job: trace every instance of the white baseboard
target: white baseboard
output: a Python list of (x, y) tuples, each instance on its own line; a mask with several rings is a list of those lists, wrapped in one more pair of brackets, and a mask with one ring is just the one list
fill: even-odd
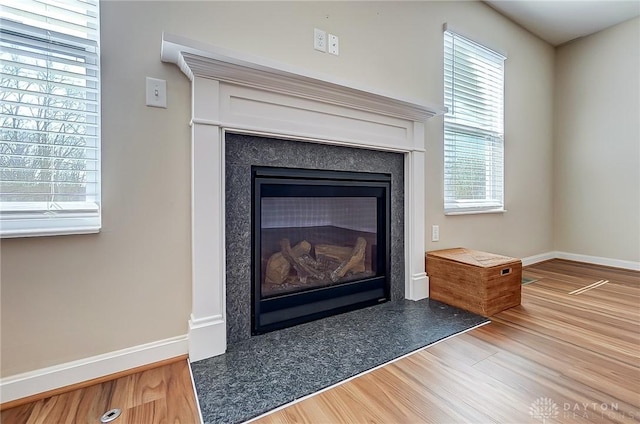
[(153, 342), (83, 359), (32, 371), (0, 379), (0, 401), (4, 403), (101, 377), (183, 355), (188, 353), (188, 337), (184, 335)]
[(640, 271), (640, 262), (631, 261), (600, 257), (564, 252), (555, 252), (558, 259), (563, 259), (580, 262), (583, 262), (600, 265), (631, 270)]
[(556, 258), (556, 253), (558, 252), (547, 252), (545, 253), (544, 253), (527, 257), (521, 259), (522, 263), (523, 266), (527, 266), (542, 262)]
[(522, 258), (522, 263), (524, 267), (548, 260), (555, 259), (562, 259), (580, 262), (631, 270), (640, 271), (640, 262), (631, 261), (600, 257), (557, 251), (552, 251), (524, 258)]

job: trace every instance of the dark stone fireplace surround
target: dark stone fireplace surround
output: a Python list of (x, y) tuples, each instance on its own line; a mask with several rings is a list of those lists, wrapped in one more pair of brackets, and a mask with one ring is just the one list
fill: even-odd
[(397, 153), (263, 137), (226, 132), (225, 140), (225, 186), (226, 275), (226, 296), (227, 342), (232, 343), (251, 338), (251, 165), (327, 170), (387, 173), (391, 175), (391, 217), (390, 252), (391, 300), (403, 299), (405, 294), (404, 235), (404, 154)]

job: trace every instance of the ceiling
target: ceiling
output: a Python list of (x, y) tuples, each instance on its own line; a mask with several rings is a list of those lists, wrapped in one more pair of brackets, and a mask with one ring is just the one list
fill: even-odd
[(508, 17), (534, 34), (553, 45), (557, 46), (583, 36), (589, 35), (640, 15), (640, 0), (515, 0), (484, 0), (488, 5)]

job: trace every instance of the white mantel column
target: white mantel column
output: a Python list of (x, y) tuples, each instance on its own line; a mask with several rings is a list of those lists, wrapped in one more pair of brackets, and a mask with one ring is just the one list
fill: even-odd
[(198, 77), (194, 77), (192, 84), (192, 182), (192, 313), (189, 322), (189, 355), (192, 362), (224, 353), (226, 349), (225, 278), (224, 201), (224, 154), (221, 128), (218, 123), (219, 107), (219, 81)]
[(419, 300), (429, 297), (429, 282), (425, 270), (425, 240), (424, 240), (426, 220), (425, 205), (425, 168), (424, 123), (414, 122), (414, 149), (405, 156), (405, 242), (406, 280), (405, 297), (410, 300)]

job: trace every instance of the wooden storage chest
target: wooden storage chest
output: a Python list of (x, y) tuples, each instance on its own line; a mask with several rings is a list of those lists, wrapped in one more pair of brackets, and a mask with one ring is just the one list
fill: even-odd
[(431, 298), (465, 310), (485, 316), (490, 316), (521, 303), (521, 294), (522, 264), (519, 259), (463, 248), (455, 248), (426, 252), (426, 271), (429, 277), (429, 290)]

